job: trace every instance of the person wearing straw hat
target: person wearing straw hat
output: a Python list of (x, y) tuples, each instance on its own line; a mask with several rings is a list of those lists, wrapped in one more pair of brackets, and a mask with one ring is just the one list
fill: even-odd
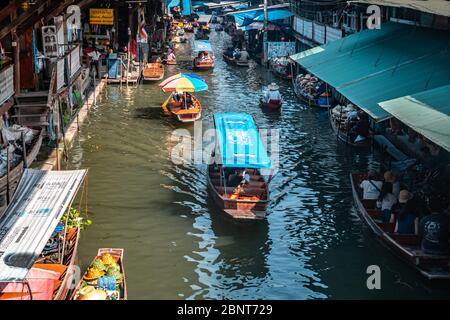
[(278, 85), (276, 83), (272, 82), (267, 88), (267, 89), (264, 96), (265, 103), (271, 103), (269, 102), (276, 103), (281, 102), (282, 99), (281, 94), (280, 94)]
[(413, 194), (406, 190), (401, 190), (399, 195), (398, 202), (398, 206), (395, 207), (395, 216), (397, 220), (394, 232), (401, 234), (413, 234), (418, 235), (419, 229), (419, 215), (417, 201), (413, 200)]

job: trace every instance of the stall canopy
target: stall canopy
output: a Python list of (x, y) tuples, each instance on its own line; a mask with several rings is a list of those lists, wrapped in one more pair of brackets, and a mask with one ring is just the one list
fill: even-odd
[(167, 6), (169, 9), (175, 7), (180, 6), (181, 0), (170, 0), (167, 2)]
[[(228, 15), (233, 15), (236, 23), (240, 26), (251, 23), (255, 21), (264, 21), (264, 10), (261, 6), (257, 8), (251, 9), (232, 12), (225, 14)], [(268, 21), (273, 21), (293, 16), (294, 14), (290, 11), (286, 9), (282, 9), (289, 6), (289, 4), (283, 4), (279, 5), (268, 6)], [(246, 23), (243, 22), (246, 21)]]
[(450, 85), (445, 86), (398, 98), (380, 103), (380, 105), (383, 109), (391, 114), (396, 118), (438, 145), (450, 152)]
[(384, 101), (449, 84), (450, 82), (450, 43), (446, 32), (397, 23), (389, 22), (382, 25), (380, 29), (366, 30), (318, 47), (293, 55), (291, 59), (332, 86), (356, 105), (364, 110), (377, 121), (381, 121), (390, 117), (389, 113), (380, 107), (377, 103)]
[(204, 14), (206, 15), (199, 15), (198, 23), (210, 23), (211, 19), (212, 19), (212, 15), (208, 15)]
[(0, 282), (20, 282), (24, 280), (32, 266), (43, 250), (59, 222), (62, 216), (71, 204), (86, 175), (87, 170), (63, 171), (49, 171), (26, 169), (18, 185), (11, 203), (0, 220)]
[(189, 16), (192, 12), (191, 1), (189, 0), (182, 0), (182, 12), (183, 16)]
[(220, 155), (221, 164), (225, 167), (242, 168), (271, 168), (271, 162), (260, 136), (257, 128), (251, 115), (242, 113), (215, 113), (214, 118), (216, 133), (216, 142), (218, 147), (217, 151)]
[(195, 40), (194, 42), (194, 46), (193, 51), (196, 52), (206, 51), (209, 52), (213, 52), (211, 44), (208, 40)]

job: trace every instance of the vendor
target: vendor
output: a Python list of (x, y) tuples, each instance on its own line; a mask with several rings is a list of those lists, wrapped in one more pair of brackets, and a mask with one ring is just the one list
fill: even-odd
[(282, 99), (281, 94), (280, 94), (278, 85), (275, 84), (277, 83), (271, 83), (268, 87), (264, 95), (264, 99), (266, 103), (271, 103), (269, 102), (276, 103), (281, 102)]

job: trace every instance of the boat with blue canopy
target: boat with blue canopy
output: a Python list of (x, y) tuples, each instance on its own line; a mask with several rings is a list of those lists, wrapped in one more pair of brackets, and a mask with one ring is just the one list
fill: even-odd
[(266, 215), (266, 209), (269, 199), (268, 186), (271, 174), (264, 174), (271, 171), (272, 164), (252, 116), (244, 113), (214, 113), (214, 122), (216, 133), (216, 145), (208, 169), (208, 189), (217, 205), (227, 214), (236, 219), (249, 219), (253, 220), (264, 219)]
[(193, 59), (194, 68), (200, 70), (208, 70), (214, 68), (215, 59), (210, 41), (206, 40), (194, 40), (193, 51), (195, 55), (194, 61)]

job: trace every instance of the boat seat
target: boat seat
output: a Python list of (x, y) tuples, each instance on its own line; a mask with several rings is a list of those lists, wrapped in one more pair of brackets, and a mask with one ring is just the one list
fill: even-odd
[(372, 219), (382, 219), (382, 215), (383, 215), (382, 211), (377, 209), (368, 209), (367, 212)]
[(361, 200), (362, 203), (365, 209), (366, 208), (368, 210), (375, 210), (376, 206), (376, 200)]
[(384, 231), (389, 233), (393, 233), (395, 229), (395, 223), (384, 223), (378, 222), (377, 225)]
[(413, 234), (403, 234), (393, 233), (389, 233), (389, 236), (401, 245), (416, 246), (420, 245), (421, 241), (421, 240), (420, 236)]
[[(243, 189), (245, 190), (240, 194), (243, 196), (256, 196), (260, 197), (266, 192), (265, 188), (249, 187)], [(216, 189), (218, 193), (223, 195), (225, 192), (225, 188), (220, 186), (215, 186)], [(227, 188), (227, 192), (231, 194), (234, 190), (234, 188)]]

